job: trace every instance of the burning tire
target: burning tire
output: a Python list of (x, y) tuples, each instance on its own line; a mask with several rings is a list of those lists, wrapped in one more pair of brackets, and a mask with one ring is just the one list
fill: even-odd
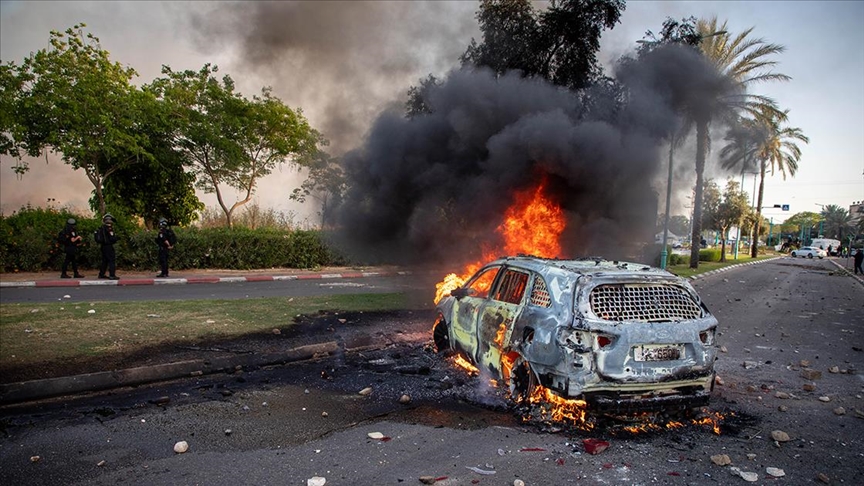
[(451, 351), (450, 339), (449, 338), (449, 328), (443, 316), (439, 315), (437, 320), (433, 328), (433, 339), (437, 353), (447, 353)]
[(535, 374), (531, 368), (529, 363), (521, 356), (514, 361), (508, 380), (508, 385), (511, 399), (517, 403), (523, 403), (527, 401), (531, 395), (539, 385)]

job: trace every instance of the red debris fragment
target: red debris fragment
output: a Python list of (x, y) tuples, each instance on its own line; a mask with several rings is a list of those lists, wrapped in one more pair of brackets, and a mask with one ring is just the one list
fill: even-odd
[(565, 459), (561, 458), (558, 458), (556, 461), (556, 462), (559, 466), (563, 466), (565, 463)]
[(605, 463), (604, 465), (603, 463), (603, 468), (607, 469), (611, 469), (615, 466), (611, 463)]
[(587, 439), (583, 439), (583, 445), (587, 453), (592, 455), (596, 455), (606, 450), (610, 446), (609, 442), (598, 439), (593, 439), (589, 438)]
[(545, 451), (547, 450), (543, 448), (531, 447), (528, 447), (520, 449), (520, 452), (530, 452)]
[(442, 481), (448, 479), (448, 476), (443, 476), (439, 477), (436, 477), (435, 479), (436, 483), (438, 481)]
[(673, 472), (668, 472), (667, 475), (672, 476), (680, 476), (680, 473), (672, 471)]
[(481, 481), (478, 479), (473, 479), (471, 482), (471, 484), (477, 484)]
[(381, 438), (380, 441), (384, 442), (388, 442), (388, 441), (392, 440), (392, 438), (388, 436), (385, 436)]

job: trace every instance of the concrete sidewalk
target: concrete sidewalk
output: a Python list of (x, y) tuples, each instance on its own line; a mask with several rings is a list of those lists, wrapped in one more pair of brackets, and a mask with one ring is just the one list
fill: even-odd
[(195, 269), (175, 272), (168, 278), (157, 278), (151, 273), (134, 272), (130, 273), (118, 272), (119, 280), (100, 279), (95, 276), (78, 279), (62, 279), (55, 273), (17, 273), (0, 275), (0, 287), (59, 287), (104, 286), (163, 285), (171, 285), (268, 281), (319, 279), (357, 278), (402, 275), (409, 275), (413, 272), (393, 267), (363, 267), (359, 268), (339, 267), (329, 267), (316, 271), (289, 269), (244, 270), (199, 270)]

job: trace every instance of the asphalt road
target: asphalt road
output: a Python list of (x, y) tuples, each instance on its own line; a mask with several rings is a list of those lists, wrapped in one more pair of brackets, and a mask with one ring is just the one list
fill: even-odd
[[(420, 275), (408, 275), (404, 276), (391, 276), (352, 278), (295, 280), (166, 285), (54, 287), (0, 287), (0, 303), (52, 302), (62, 300), (74, 302), (123, 301), (235, 299), (286, 296), (311, 296), (333, 294), (383, 293), (409, 291), (429, 288), (432, 276)], [(64, 299), (67, 294), (70, 298)]]
[[(410, 338), (390, 348), (347, 353), (293, 365), (189, 379), (109, 393), (66, 398), (0, 409), (0, 481), (4, 484), (306, 484), (311, 477), (325, 477), (328, 485), (419, 484), (419, 476), (438, 478), (438, 486), (462, 484), (512, 485), (517, 478), (529, 485), (598, 484), (747, 484), (731, 467), (757, 474), (759, 484), (861, 484), (864, 446), (864, 286), (828, 261), (782, 259), (708, 276), (694, 283), (720, 324), (718, 342), (724, 348), (716, 365), (719, 377), (710, 408), (725, 415), (720, 436), (701, 426), (630, 435), (607, 430), (554, 430), (520, 422), (506, 403), (479, 378), (470, 378), (424, 348), (430, 323), (426, 314), (359, 317), (351, 331), (368, 335), (372, 341), (384, 334), (403, 333)], [(611, 445), (599, 455), (588, 455), (582, 445), (584, 438), (604, 438)], [(180, 439), (189, 442), (189, 451), (178, 455), (171, 449)], [(717, 466), (710, 456), (726, 454), (733, 464)], [(772, 431), (784, 431), (791, 439), (783, 443), (772, 439)], [(768, 467), (782, 469), (785, 476), (776, 480), (767, 475)], [(388, 441), (369, 438), (370, 432), (380, 432)], [(409, 404), (398, 403), (403, 393), (412, 397)], [(370, 396), (357, 394), (364, 387), (372, 387)]]

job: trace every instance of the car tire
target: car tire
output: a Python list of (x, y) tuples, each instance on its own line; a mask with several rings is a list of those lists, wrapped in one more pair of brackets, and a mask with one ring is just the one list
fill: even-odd
[(813, 254), (812, 253), (808, 255), (808, 258), (812, 259), (813, 258)]
[(791, 255), (793, 258), (797, 258), (797, 256), (796, 252), (792, 252)]
[(515, 360), (508, 381), (508, 386), (511, 398), (514, 402), (519, 403), (527, 402), (531, 395), (539, 385), (536, 376), (529, 363), (521, 356)]
[(443, 316), (439, 315), (437, 320), (433, 328), (433, 340), (437, 353), (446, 353), (452, 351), (449, 335), (449, 328), (447, 323)]

